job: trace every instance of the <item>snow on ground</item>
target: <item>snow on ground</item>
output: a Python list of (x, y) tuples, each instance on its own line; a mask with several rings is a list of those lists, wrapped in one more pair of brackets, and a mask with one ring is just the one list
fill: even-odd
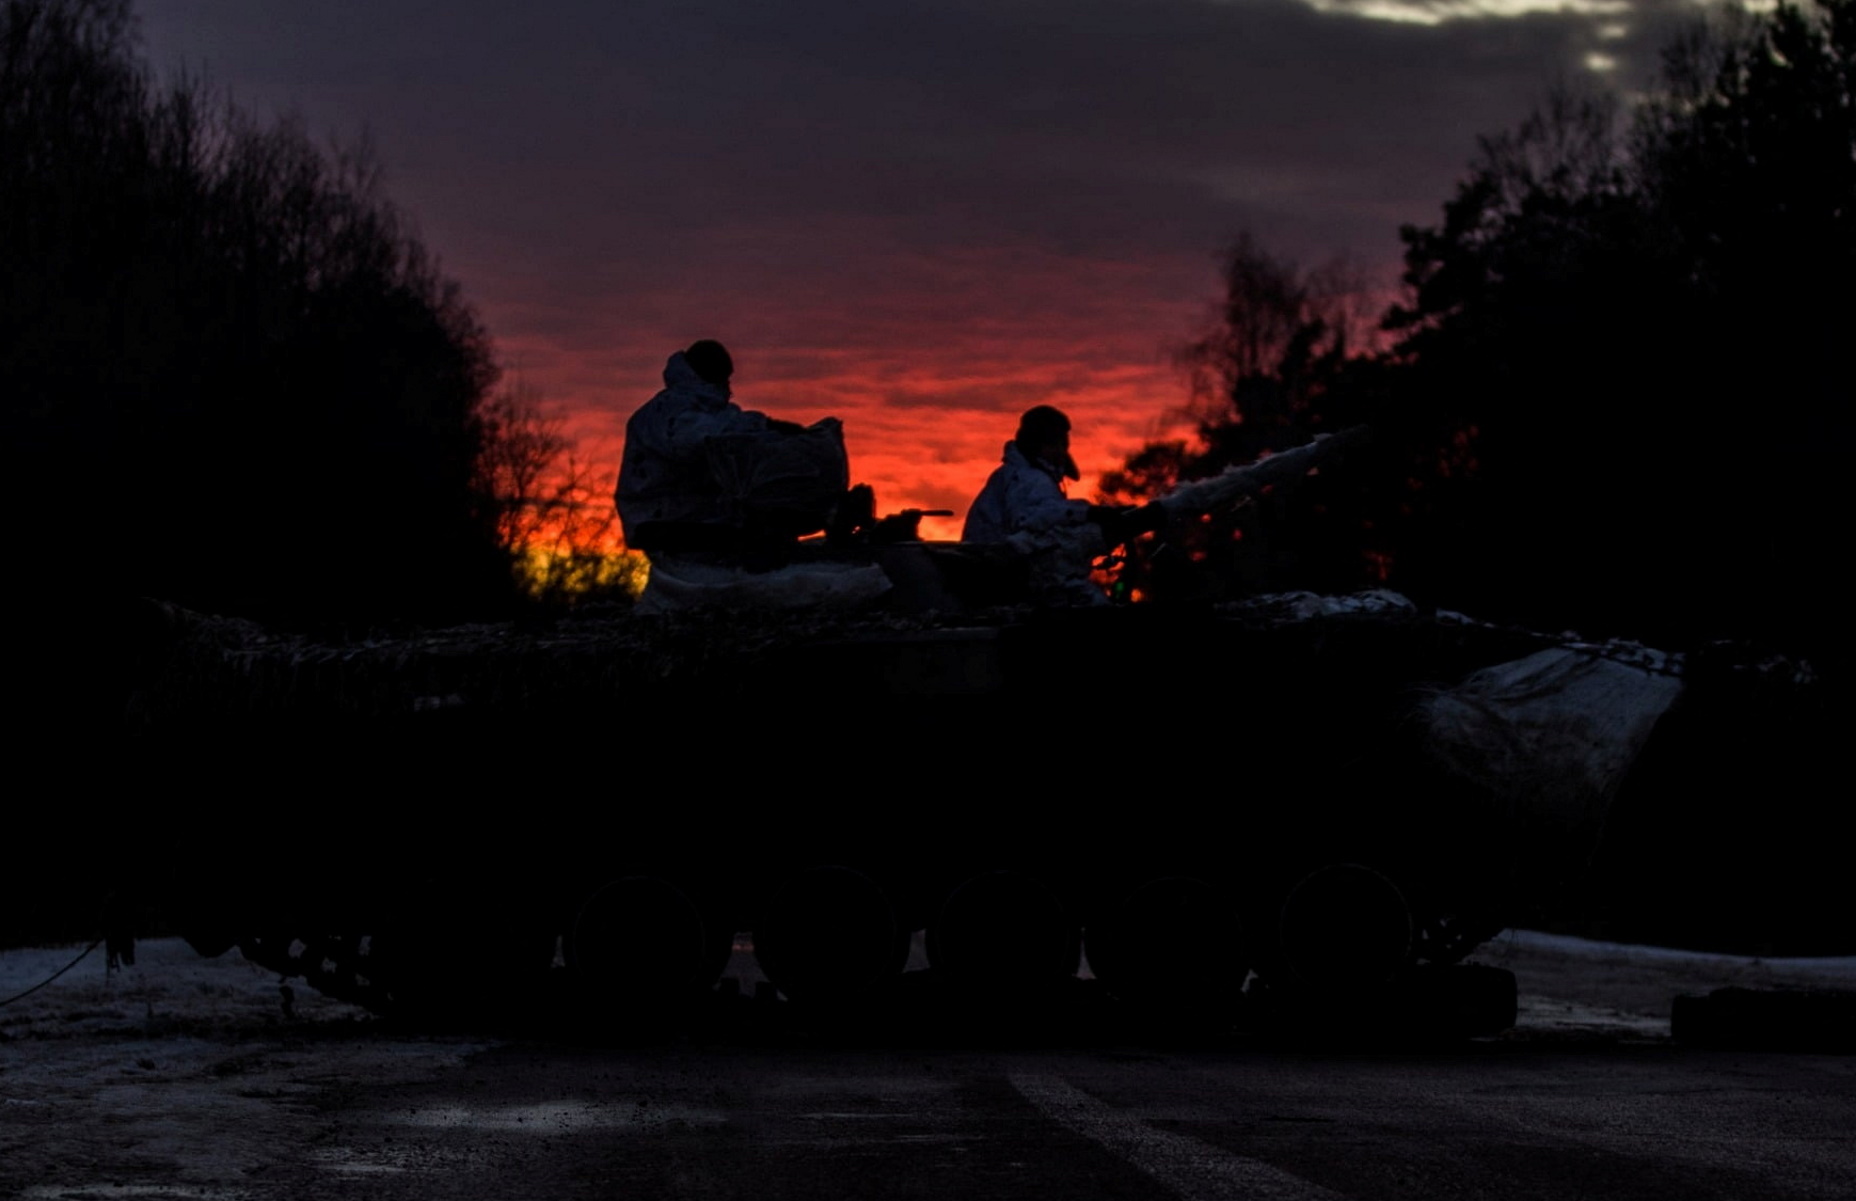
[(1626, 1037), (1667, 1037), (1673, 998), (1679, 994), (1705, 994), (1720, 987), (1856, 989), (1856, 956), (1833, 958), (1756, 958), (1598, 941), (1532, 931), (1508, 930), (1481, 947), (1472, 960), (1514, 970), (1521, 998), (1517, 1031), (1608, 1033)]
[[(201, 958), (179, 939), (155, 939), (137, 943), (135, 965), (108, 968), (102, 946), (91, 951), (75, 968), (30, 996), (0, 1007), (0, 1044), (11, 1038), (53, 1038), (85, 1033), (121, 1036), (136, 1032), (157, 1033), (182, 1026), (205, 1032), (243, 1030), (286, 1021), (278, 975), (245, 960), (236, 950), (213, 960)], [(0, 1001), (33, 986), (73, 961), (83, 946), (28, 948), (0, 951)], [(294, 1008), (303, 1022), (362, 1017), (364, 1010), (322, 997), (298, 980), (292, 986)]]
[(1596, 941), (1542, 932), (1508, 930), (1486, 947), (1516, 948), (1537, 954), (1614, 963), (1628, 962), (1646, 966), (1660, 964), (1737, 978), (1730, 982), (1749, 987), (1795, 982), (1801, 987), (1813, 984), (1828, 987), (1856, 987), (1856, 956), (1776, 958), (1744, 957), (1679, 949)]
[[(366, 1013), (294, 984), (288, 1012), (278, 979), (233, 952), (214, 961), (201, 958), (177, 938), (139, 943), (135, 965), (109, 969), (101, 947), (60, 978), (29, 996), (0, 1007), (0, 1195), (25, 1198), (186, 1197), (231, 1201), (253, 1195), (246, 1187), (272, 1169), (280, 1141), (296, 1142), (302, 1132), (279, 1127), (318, 1121), (319, 1101), (333, 1083), (361, 1080), (370, 1086), (431, 1078), (486, 1044), (481, 1042), (390, 1036)], [(82, 947), (0, 951), (0, 1001), (36, 984), (70, 962)], [(86, 1181), (78, 1194), (43, 1181)], [(110, 1162), (109, 1179), (95, 1179), (96, 1165)]]

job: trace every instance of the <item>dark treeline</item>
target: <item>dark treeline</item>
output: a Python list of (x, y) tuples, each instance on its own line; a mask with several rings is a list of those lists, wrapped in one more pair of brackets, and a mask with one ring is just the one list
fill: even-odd
[(1378, 323), (1383, 344), (1363, 354), (1333, 271), (1304, 272), (1241, 240), (1227, 259), (1227, 305), (1214, 329), (1181, 356), (1194, 370), (1198, 442), (1151, 444), (1104, 480), (1105, 492), (1130, 499), (1362, 420), (1381, 432), (1369, 451), (1247, 511), (1223, 516), (1133, 564), (1138, 581), (1158, 596), (1283, 587), (1344, 588), (1385, 582), (1422, 599), (1493, 617), (1682, 645), (1717, 638), (1751, 639), (1790, 651), (1837, 657), (1847, 649), (1839, 590), (1851, 511), (1844, 463), (1851, 450), (1852, 340), (1856, 320), (1856, 2), (1819, 0), (1702, 29), (1667, 50), (1659, 88), (1628, 114), (1610, 98), (1557, 95), (1517, 129), (1485, 140), (1437, 225), (1404, 229), (1406, 298)]
[(140, 58), (126, 0), (4, 0), (0, 16), (0, 386), (7, 426), (5, 472), (29, 573), (71, 596), (151, 594), (203, 609), (292, 621), (457, 616), (501, 603), (509, 594), (508, 557), (497, 541), (495, 506), (479, 483), (487, 428), (481, 414), (497, 375), (488, 335), (381, 193), (367, 153), (321, 150), (295, 122), (258, 123), (196, 81), (159, 85)]

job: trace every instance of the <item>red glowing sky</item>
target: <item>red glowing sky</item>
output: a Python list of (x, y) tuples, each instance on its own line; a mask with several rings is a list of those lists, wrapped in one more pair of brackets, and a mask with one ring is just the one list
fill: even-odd
[[(791, 419), (843, 418), (854, 478), (874, 485), (881, 510), (967, 507), (1024, 407), (1050, 402), (1071, 412), (1086, 493), (1099, 472), (1163, 428), (1186, 394), (1167, 351), (1197, 332), (1217, 288), (1217, 251), (1241, 230), (1305, 264), (1347, 254), (1382, 288), (1396, 273), (1400, 222), (1433, 222), (1473, 150), (1475, 136), (1513, 125), (1556, 79), (1625, 84), (1649, 73), (1672, 11), (1654, 0), (914, 0), (874, 5), (841, 0), (492, 3), (300, 5), (279, 0), (139, 0), (146, 52), (156, 70), (202, 73), (259, 116), (293, 110), (314, 132), (350, 142), (364, 131), (384, 168), (387, 191), (481, 314), (508, 369), (562, 414), (590, 460), (615, 465), (625, 417), (656, 390), (667, 354), (699, 337), (720, 338), (735, 353), (737, 401)], [(959, 517), (923, 530), (952, 537)]]
[[(1086, 494), (1096, 474), (1163, 428), (1185, 395), (1179, 374), (1167, 362), (1167, 347), (1188, 332), (1203, 309), (1203, 300), (1143, 300), (1156, 286), (1153, 266), (1057, 260), (1031, 263), (1018, 255), (1011, 272), (994, 285), (959, 278), (964, 268), (949, 262), (924, 263), (879, 303), (866, 295), (841, 308), (831, 297), (792, 295), (792, 307), (758, 314), (725, 293), (706, 302), (714, 316), (664, 331), (658, 340), (601, 355), (596, 362), (544, 342), (514, 345), (525, 379), (565, 401), (572, 431), (603, 460), (615, 463), (624, 416), (658, 389), (665, 357), (694, 336), (717, 336), (729, 344), (736, 360), (735, 392), (738, 403), (802, 422), (835, 415), (844, 421), (854, 480), (873, 485), (882, 512), (911, 508), (955, 510), (955, 518), (924, 520), (926, 537), (956, 537), (967, 504), (996, 462), (1020, 411), (1035, 403), (1055, 403), (1075, 421), (1074, 450), (1086, 474), (1075, 494)], [(1208, 260), (1184, 265), (1181, 275), (1203, 287), (1214, 265)], [(964, 270), (990, 270), (977, 262)]]

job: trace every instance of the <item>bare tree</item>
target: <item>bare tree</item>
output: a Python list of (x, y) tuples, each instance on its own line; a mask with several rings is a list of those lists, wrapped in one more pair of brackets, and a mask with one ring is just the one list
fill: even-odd
[(557, 605), (593, 600), (630, 600), (642, 587), (645, 566), (642, 557), (623, 549), (612, 494), (611, 471), (602, 474), (583, 461), (559, 414), (546, 408), (537, 392), (517, 375), (479, 408), (485, 447), (479, 461), (479, 488), (495, 511), (498, 539), (510, 561), (520, 587), (534, 600)]
[(1247, 230), (1235, 239), (1223, 257), (1224, 294), (1203, 334), (1175, 352), (1175, 361), (1190, 375), (1190, 413), (1204, 437), (1214, 427), (1249, 425), (1253, 427), (1295, 425), (1337, 368), (1374, 338), (1375, 315), (1369, 313), (1361, 271), (1341, 258), (1309, 270), (1268, 253)]

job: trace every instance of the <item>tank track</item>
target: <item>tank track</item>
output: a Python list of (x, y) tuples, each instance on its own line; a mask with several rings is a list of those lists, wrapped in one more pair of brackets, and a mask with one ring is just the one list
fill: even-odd
[[(904, 974), (910, 933), (865, 874), (834, 867), (799, 876), (759, 911), (767, 924), (755, 952), (764, 973), (801, 1004), (800, 1014), (845, 1016), (845, 1005), (885, 1006), (936, 977), (942, 1017), (1022, 1014), (1028, 1004), (1060, 1012), (1078, 987), (1120, 1013), (1227, 1025), (1247, 1012), (1279, 1025), (1295, 1006), (1325, 1013), (1365, 996), (1400, 1005), (1437, 991), (1438, 971), (1461, 961), (1496, 930), (1453, 915), (1417, 912), (1386, 877), (1358, 864), (1334, 864), (1310, 874), (1278, 908), (1327, 879), (1340, 881), (1319, 903), (1345, 912), (1318, 912), (1294, 938), (1323, 952), (1314, 971), (1299, 962), (1282, 916), (1271, 936), (1239, 931), (1222, 914), (1230, 896), (1201, 880), (1170, 876), (1150, 881), (1108, 912), (1099, 907), (1087, 924), (1039, 879), (1024, 872), (985, 871), (943, 891), (927, 934), (931, 971)], [(740, 981), (720, 978), (725, 964), (710, 942), (701, 957), (652, 960), (687, 978), (679, 988), (661, 988), (633, 979), (618, 988), (588, 986), (598, 967), (586, 949), (572, 966), (556, 956), (549, 969), (509, 973), (509, 951), (455, 930), (442, 947), (403, 932), (396, 941), (371, 935), (291, 934), (280, 929), (236, 941), (246, 960), (325, 995), (386, 1017), (440, 1024), (502, 1025), (538, 1021), (560, 1029), (584, 1029), (593, 1010), (607, 1016), (642, 1011), (698, 1016), (702, 1000), (739, 994)], [(663, 923), (674, 885), (647, 877), (632, 877), (622, 899), (646, 904), (654, 922)], [(586, 915), (611, 886), (588, 901), (566, 937), (585, 934)], [(1097, 984), (1077, 977), (1086, 945)], [(1233, 936), (1244, 938), (1244, 954), (1229, 949)], [(1483, 1005), (1477, 1031), (1493, 1020)], [(763, 1003), (777, 985), (762, 984)]]

